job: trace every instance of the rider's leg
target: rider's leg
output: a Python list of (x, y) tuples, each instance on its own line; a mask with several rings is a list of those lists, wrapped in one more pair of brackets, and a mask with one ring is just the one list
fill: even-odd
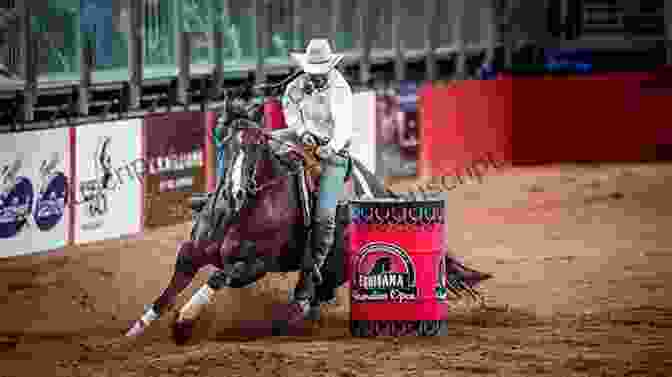
[(296, 300), (305, 300), (314, 297), (314, 284), (312, 284), (312, 274), (315, 270), (319, 271), (323, 266), (335, 240), (337, 202), (343, 197), (345, 189), (345, 179), (347, 172), (347, 158), (334, 153), (330, 158), (322, 161), (322, 174), (320, 178), (320, 189), (317, 206), (311, 229), (312, 269), (304, 267), (299, 285), (295, 294)]

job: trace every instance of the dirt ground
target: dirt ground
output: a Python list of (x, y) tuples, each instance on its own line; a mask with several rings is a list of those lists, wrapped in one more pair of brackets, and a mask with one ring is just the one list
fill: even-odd
[[(26, 256), (0, 262), (0, 376), (290, 376), (552, 376), (672, 376), (672, 303), (668, 292), (672, 292), (672, 213), (672, 164), (614, 164), (515, 169), (485, 177), (483, 184), (466, 184), (449, 193), (447, 230), (451, 246), (469, 265), (496, 275), (481, 288), (487, 298), (485, 307), (457, 302), (451, 314), (449, 335), (441, 338), (392, 338), (362, 339), (349, 337), (347, 291), (342, 288), (338, 304), (329, 308), (321, 323), (296, 332), (295, 336), (271, 337), (264, 329), (275, 308), (285, 302), (296, 275), (267, 277), (254, 288), (221, 291), (200, 324), (198, 339), (193, 344), (178, 348), (169, 340), (169, 317), (158, 321), (142, 339), (130, 343), (121, 335), (160, 292), (172, 272), (177, 242), (188, 234), (189, 224), (164, 228), (133, 239), (108, 241), (37, 256)], [(178, 301), (184, 304), (194, 285)]]

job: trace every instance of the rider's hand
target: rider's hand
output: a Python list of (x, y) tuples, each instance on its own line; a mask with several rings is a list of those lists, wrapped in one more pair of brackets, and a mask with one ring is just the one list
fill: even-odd
[(325, 145), (317, 148), (316, 153), (318, 157), (322, 159), (326, 159), (330, 157), (335, 153), (334, 149), (330, 146), (329, 145)]

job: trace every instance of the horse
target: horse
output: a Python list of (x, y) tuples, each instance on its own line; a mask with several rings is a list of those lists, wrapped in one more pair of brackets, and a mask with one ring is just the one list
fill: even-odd
[[(279, 152), (272, 134), (248, 117), (238, 117), (229, 122), (229, 128), (227, 172), (220, 181), (215, 191), (196, 199), (192, 206), (196, 212), (190, 239), (179, 244), (173, 275), (168, 285), (149, 307), (141, 318), (135, 321), (125, 336), (138, 337), (155, 320), (167, 313), (174, 305), (178, 295), (189, 286), (198, 271), (208, 265), (217, 268), (204, 285), (174, 317), (172, 325), (172, 338), (178, 344), (185, 344), (192, 336), (196, 320), (215, 292), (225, 287), (238, 288), (250, 286), (268, 273), (298, 271), (311, 262), (309, 253), (305, 252), (308, 242), (306, 235), (309, 229), (311, 213), (317, 188), (317, 177), (309, 173), (304, 148), (284, 144), (285, 151)], [(312, 315), (319, 314), (320, 305), (333, 300), (335, 290), (346, 282), (344, 256), (349, 238), (349, 211), (346, 199), (338, 203), (336, 241), (321, 271), (322, 281), (316, 288), (315, 297), (309, 305)], [(354, 198), (399, 198), (396, 194), (388, 189), (357, 159), (351, 156), (349, 171), (346, 179), (352, 183)], [(306, 319), (305, 309), (290, 304), (289, 317), (274, 324), (276, 335), (286, 330), (289, 322)], [(481, 281), (485, 276), (466, 276), (462, 288), (467, 289)]]

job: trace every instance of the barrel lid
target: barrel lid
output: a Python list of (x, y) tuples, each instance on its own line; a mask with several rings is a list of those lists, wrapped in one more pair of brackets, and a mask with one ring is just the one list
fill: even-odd
[(359, 206), (388, 206), (411, 207), (445, 207), (445, 201), (440, 199), (428, 200), (411, 200), (403, 198), (373, 198), (371, 199), (359, 199), (351, 200), (350, 203)]

